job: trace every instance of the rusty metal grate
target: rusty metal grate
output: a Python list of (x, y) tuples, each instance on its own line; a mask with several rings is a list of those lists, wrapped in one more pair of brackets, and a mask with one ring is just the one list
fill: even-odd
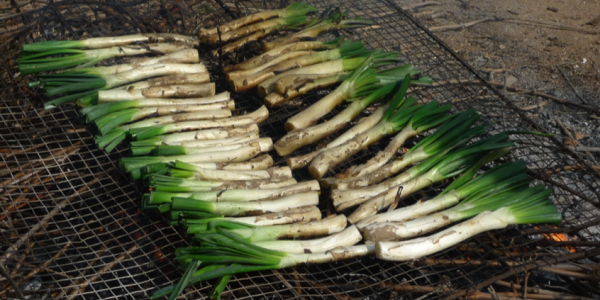
[[(18, 75), (15, 61), (22, 43), (44, 40), (68, 39), (147, 32), (175, 32), (191, 34), (201, 26), (208, 27), (241, 14), (286, 5), (264, 1), (224, 3), (220, 1), (103, 1), (69, 0), (8, 11), (13, 16), (0, 18), (0, 44), (5, 54), (1, 57), (0, 110), (0, 223), (1, 250), (0, 265), (4, 268), (0, 284), (0, 299), (18, 297), (8, 279), (12, 279), (29, 299), (144, 299), (157, 287), (175, 282), (182, 276), (173, 260), (175, 248), (187, 245), (186, 238), (156, 214), (138, 211), (142, 191), (117, 169), (116, 162), (128, 150), (122, 147), (112, 154), (97, 150), (93, 143), (94, 130), (81, 124), (75, 107), (65, 106), (49, 111), (42, 110), (43, 96), (26, 86), (29, 76)], [(259, 272), (234, 276), (223, 297), (242, 299), (296, 299), (399, 298), (408, 299), (456, 296), (470, 288), (479, 288), (499, 279), (564, 260), (577, 261), (587, 258), (596, 263), (600, 249), (600, 193), (599, 174), (586, 167), (583, 161), (552, 140), (528, 136), (516, 136), (516, 147), (509, 159), (524, 159), (528, 164), (532, 178), (553, 187), (555, 202), (564, 214), (565, 221), (559, 228), (541, 227), (545, 231), (567, 230), (573, 241), (562, 243), (548, 241), (533, 227), (511, 228), (482, 235), (420, 262), (390, 263), (368, 258), (268, 272)], [(456, 82), (478, 78), (477, 74), (452, 53), (447, 47), (390, 1), (363, 0), (343, 1), (328, 0), (311, 3), (321, 10), (337, 5), (350, 14), (376, 20), (380, 24), (375, 28), (346, 31), (344, 35), (364, 41), (368, 47), (400, 51), (406, 59), (440, 84), (414, 91), (415, 98), (454, 103), (456, 111), (474, 107), (482, 116), (482, 122), (493, 124), (494, 130), (540, 130), (507, 100), (486, 85), (462, 84)], [(292, 103), (272, 110), (269, 119), (261, 125), (262, 134), (276, 140), (284, 134), (283, 121), (320, 97), (317, 92)], [(233, 94), (239, 114), (259, 107), (262, 101), (256, 94)], [(211, 285), (195, 286), (185, 290), (189, 299), (209, 295)], [(206, 61), (220, 89), (228, 88), (217, 69), (217, 61), (207, 57)], [(376, 144), (339, 168), (362, 162), (378, 149)], [(435, 186), (414, 197), (413, 201), (441, 189)], [(301, 171), (294, 174), (300, 179), (309, 179), (308, 174)], [(574, 246), (572, 253), (563, 246)]]

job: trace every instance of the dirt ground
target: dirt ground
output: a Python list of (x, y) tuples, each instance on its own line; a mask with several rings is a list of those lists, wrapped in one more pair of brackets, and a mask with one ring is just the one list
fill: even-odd
[[(596, 108), (596, 112), (558, 103), (545, 97), (537, 97), (515, 92), (500, 90), (526, 112), (532, 119), (552, 133), (559, 135), (566, 145), (587, 156), (595, 166), (600, 160), (600, 66), (600, 0), (501, 0), (453, 0), (436, 2), (429, 1), (429, 5), (410, 10), (413, 15), (461, 56), (488, 80), (523, 89), (538, 91), (571, 102), (589, 105)], [(399, 5), (405, 7), (420, 3), (408, 0), (395, 0)]]

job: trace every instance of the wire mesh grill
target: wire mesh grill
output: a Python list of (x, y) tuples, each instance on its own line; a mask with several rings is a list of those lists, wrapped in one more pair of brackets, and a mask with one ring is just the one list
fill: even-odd
[[(93, 141), (94, 129), (83, 126), (74, 106), (65, 106), (49, 111), (43, 111), (44, 97), (27, 86), (29, 76), (18, 75), (15, 63), (21, 45), (26, 42), (130, 34), (138, 32), (174, 32), (191, 34), (200, 27), (211, 27), (235, 16), (287, 5), (264, 1), (224, 3), (220, 1), (130, 1), (104, 2), (76, 0), (53, 3), (28, 10), (20, 8), (15, 15), (0, 21), (3, 55), (1, 64), (3, 80), (0, 84), (0, 158), (0, 186), (2, 254), (0, 264), (6, 271), (0, 284), (0, 298), (17, 297), (7, 278), (12, 278), (24, 294), (36, 298), (103, 299), (144, 299), (157, 287), (176, 282), (182, 275), (173, 260), (175, 248), (187, 245), (186, 238), (156, 214), (138, 210), (142, 190), (117, 169), (116, 162), (128, 150), (122, 147), (110, 155), (95, 148)], [(586, 167), (583, 161), (552, 140), (533, 136), (515, 135), (516, 146), (508, 160), (522, 159), (527, 162), (532, 178), (554, 188), (553, 199), (563, 213), (565, 221), (558, 230), (563, 229), (579, 242), (576, 247), (566, 248), (566, 244), (549, 241), (532, 227), (511, 228), (480, 235), (458, 246), (420, 261), (401, 263), (382, 262), (368, 257), (335, 263), (237, 275), (225, 290), (224, 297), (243, 299), (266, 298), (338, 299), (359, 298), (379, 299), (398, 297), (409, 299), (443, 297), (480, 285), (490, 278), (496, 278), (569, 258), (580, 259), (598, 254), (598, 228), (600, 213), (598, 174)], [(346, 36), (364, 41), (367, 47), (398, 51), (412, 64), (436, 82), (436, 86), (416, 89), (412, 92), (417, 99), (453, 103), (455, 112), (474, 107), (482, 116), (482, 123), (493, 124), (493, 130), (539, 130), (508, 101), (486, 86), (460, 82), (477, 78), (476, 74), (456, 57), (440, 42), (391, 2), (383, 1), (331, 1), (310, 3), (321, 10), (337, 5), (351, 15), (377, 20), (378, 26), (342, 32)], [(308, 95), (287, 105), (272, 109), (269, 119), (261, 125), (262, 134), (277, 140), (285, 134), (283, 124), (286, 119), (322, 96), (321, 92)], [(255, 93), (234, 94), (238, 114), (258, 108), (263, 103)], [(376, 144), (336, 169), (340, 170), (365, 161), (382, 146)], [(221, 91), (228, 88), (217, 68), (218, 61), (207, 57), (206, 62)], [(186, 288), (185, 295), (192, 298), (210, 294), (210, 285)], [(408, 199), (407, 204), (440, 191), (439, 184)], [(239, 56), (227, 59), (233, 62), (252, 55), (252, 46)], [(305, 171), (294, 172), (298, 179), (310, 179)], [(300, 149), (293, 154), (305, 153), (312, 149)], [(557, 230), (543, 226), (540, 230)], [(283, 166), (283, 158), (276, 161)]]

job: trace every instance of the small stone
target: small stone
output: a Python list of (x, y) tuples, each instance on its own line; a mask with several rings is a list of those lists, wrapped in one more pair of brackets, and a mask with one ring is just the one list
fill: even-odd
[(500, 46), (499, 44), (499, 49), (502, 50), (506, 49), (506, 46), (502, 44)]
[(555, 12), (558, 12), (558, 9), (554, 7), (547, 7), (547, 10), (557, 13)]
[(511, 86), (515, 84), (518, 80), (515, 76), (509, 75), (507, 79), (506, 80), (506, 84), (507, 86)]

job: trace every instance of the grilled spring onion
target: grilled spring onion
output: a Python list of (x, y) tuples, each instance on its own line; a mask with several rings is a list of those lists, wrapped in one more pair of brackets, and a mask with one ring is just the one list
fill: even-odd
[(363, 96), (369, 94), (374, 90), (380, 87), (378, 78), (373, 73), (372, 67), (375, 57), (371, 56), (362, 62), (350, 76), (345, 80), (333, 91), (318, 101), (302, 111), (288, 119), (284, 125), (287, 131), (308, 127), (316, 123), (320, 118), (328, 113), (345, 100)]
[[(213, 190), (210, 182), (205, 183), (211, 190), (200, 192), (189, 193), (177, 192), (158, 192), (154, 191), (147, 195), (149, 198), (149, 203), (154, 205), (166, 203), (170, 203), (173, 197), (180, 197), (212, 202), (231, 201), (250, 201), (280, 198), (286, 196), (297, 193), (313, 191), (319, 191), (320, 189), (318, 182), (313, 180), (313, 181), (300, 182), (296, 184), (278, 188), (266, 189), (235, 189)], [(168, 180), (166, 176), (155, 175), (151, 177), (150, 186), (154, 189), (158, 186), (176, 186), (175, 180)], [(163, 182), (159, 177), (166, 179)]]
[(190, 84), (176, 85), (138, 89), (127, 90), (117, 89), (101, 91), (98, 92), (98, 103), (107, 102), (133, 100), (138, 100), (146, 98), (175, 98), (198, 97), (207, 97), (215, 95), (215, 83), (204, 83), (202, 84)]
[(144, 34), (138, 34), (113, 37), (91, 38), (75, 41), (45, 41), (32, 43), (23, 45), (23, 50), (29, 52), (41, 52), (62, 49), (95, 49), (126, 45), (138, 42), (143, 43), (170, 42), (174, 41), (179, 42), (192, 43), (196, 41), (196, 37), (185, 36), (177, 34), (163, 33), (146, 33)]
[[(158, 64), (138, 67), (126, 72), (121, 73), (117, 75), (77, 74), (61, 74), (39, 75), (41, 79), (40, 84), (46, 86), (48, 96), (58, 95), (64, 93), (70, 93), (69, 95), (61, 97), (45, 103), (45, 108), (49, 109), (62, 104), (82, 98), (89, 97), (84, 104), (91, 104), (97, 95), (97, 91), (118, 86), (148, 78), (168, 75), (183, 74), (206, 73), (206, 68), (201, 64)], [(54, 86), (54, 84), (62, 84), (67, 83), (59, 86)]]
[(200, 147), (191, 147), (171, 145), (161, 145), (157, 146), (151, 151), (152, 155), (162, 156), (194, 154), (210, 152), (214, 152), (232, 150), (258, 142), (265, 151), (269, 151), (272, 150), (272, 140), (269, 138), (258, 138), (260, 139), (251, 140), (234, 144), (214, 146)]
[(183, 47), (168, 43), (154, 44), (147, 47), (125, 46), (100, 49), (87, 50), (73, 49), (62, 49), (39, 52), (34, 52), (24, 55), (17, 60), (20, 72), (26, 74), (56, 70), (81, 65), (80, 67), (88, 67), (94, 65), (100, 61), (116, 57), (130, 56), (148, 54), (161, 54), (184, 50)]
[(208, 73), (200, 73), (198, 74), (191, 74), (175, 75), (163, 76), (155, 78), (152, 78), (121, 86), (117, 88), (120, 89), (128, 90), (132, 89), (139, 89), (155, 87), (164, 86), (168, 86), (176, 84), (197, 84), (206, 83), (210, 81), (210, 77)]
[[(341, 210), (361, 203), (372, 197), (376, 196), (402, 184), (415, 180), (424, 181), (428, 177), (444, 177), (448, 175), (461, 173), (464, 169), (464, 165), (472, 164), (474, 159), (476, 161), (478, 156), (489, 151), (511, 147), (512, 143), (507, 142), (508, 136), (505, 132), (476, 142), (461, 148), (455, 149), (450, 152), (441, 152), (417, 165), (396, 176), (376, 185), (354, 190), (345, 190), (333, 189), (331, 193), (331, 197), (337, 209)], [(417, 178), (425, 176), (423, 180)]]
[[(201, 173), (211, 170), (230, 172), (240, 172), (240, 174), (248, 174), (249, 177), (255, 176), (259, 176), (256, 178), (252, 178), (247, 179), (243, 178), (235, 179), (237, 178), (217, 179), (220, 180), (246, 180), (265, 179), (277, 177), (281, 176), (286, 178), (291, 178), (291, 170), (286, 167), (266, 169), (248, 170), (220, 170), (207, 168), (203, 168), (196, 165), (180, 161), (176, 161), (172, 165), (172, 171), (176, 171), (171, 173), (174, 177), (183, 178), (187, 177), (182, 175), (187, 173), (183, 171)], [(187, 178), (192, 176), (202, 180), (208, 180), (206, 179), (198, 178), (199, 175), (191, 174)], [(246, 172), (257, 172), (255, 173), (244, 173)], [(269, 140), (271, 138), (263, 138)], [(174, 175), (178, 173), (178, 176)]]
[[(207, 266), (197, 270), (197, 266), (189, 261), (185, 262), (190, 271), (182, 285), (189, 285), (203, 281), (218, 278), (229, 275), (254, 271), (277, 269), (297, 266), (304, 263), (325, 263), (374, 254), (374, 245), (362, 245), (336, 248), (326, 252), (312, 253), (301, 253), (297, 254), (271, 250), (254, 245), (223, 229), (216, 229), (224, 238), (204, 242), (202, 247), (207, 247), (207, 251), (203, 251), (204, 256), (202, 260)], [(178, 297), (182, 289), (172, 285), (160, 289), (153, 293), (151, 299), (156, 299), (168, 295), (173, 299)], [(244, 263), (239, 265), (234, 262), (244, 259)]]
[(140, 66), (160, 64), (196, 64), (200, 62), (198, 51), (194, 49), (187, 49), (155, 57), (146, 57), (131, 59), (128, 63), (109, 66), (87, 67), (80, 66), (72, 69), (68, 69), (60, 74), (87, 74), (110, 75), (119, 74), (133, 69)]
[(317, 52), (287, 60), (259, 72), (251, 74), (243, 71), (231, 72), (227, 76), (231, 86), (236, 92), (245, 91), (249, 90), (266, 80), (275, 76), (280, 73), (296, 68), (300, 68), (306, 66), (339, 59), (349, 59), (358, 55), (368, 53), (362, 42), (358, 41), (352, 42), (346, 41), (342, 43), (340, 48)]
[(237, 201), (231, 202), (211, 202), (185, 198), (173, 198), (171, 204), (171, 209), (176, 210), (182, 210), (199, 211), (228, 216), (241, 216), (284, 211), (292, 208), (304, 206), (317, 205), (319, 192), (314, 191), (309, 192), (294, 194), (274, 200), (264, 200), (244, 202)]
[(435, 230), (464, 219), (472, 217), (484, 211), (488, 211), (493, 210), (526, 200), (527, 201), (533, 201), (547, 199), (551, 192), (550, 190), (544, 190), (544, 186), (539, 185), (531, 188), (527, 187), (527, 180), (525, 183), (507, 187), (494, 193), (484, 191), (462, 200), (459, 204), (443, 211), (404, 222), (387, 223), (389, 222), (370, 224), (364, 228), (364, 235), (366, 240), (371, 241), (389, 241), (409, 239)]
[(243, 17), (213, 28), (200, 30), (200, 36), (204, 37), (220, 33), (223, 34), (228, 32), (250, 24), (274, 18), (283, 18), (294, 15), (304, 15), (317, 10), (315, 8), (299, 2), (295, 2), (287, 7), (286, 8), (261, 12)]
[(81, 112), (85, 117), (87, 122), (93, 121), (105, 115), (112, 113), (121, 111), (125, 109), (168, 106), (189, 106), (191, 105), (204, 107), (206, 110), (221, 109), (228, 109), (233, 110), (234, 104), (230, 97), (229, 92), (224, 92), (213, 96), (200, 98), (182, 99), (150, 99), (130, 100), (100, 103), (100, 104), (83, 108)]
[(510, 205), (492, 211), (484, 209), (474, 218), (429, 236), (400, 242), (380, 242), (376, 243), (376, 256), (381, 259), (399, 261), (408, 260), (412, 260), (447, 249), (482, 232), (504, 228), (513, 224), (529, 224), (550, 223), (559, 224), (561, 221), (561, 215), (556, 206), (550, 203), (550, 199), (546, 196), (545, 198), (537, 197), (516, 202)]
[(290, 132), (283, 137), (274, 145), (276, 150), (280, 156), (287, 156), (297, 149), (304, 146), (311, 144), (340, 130), (359, 115), (365, 108), (385, 97), (394, 88), (395, 84), (390, 84), (380, 88), (362, 99), (350, 99), (351, 103), (348, 107), (331, 119), (320, 124)]
[(483, 156), (477, 153), (452, 162), (443, 166), (438, 171), (429, 172), (406, 183), (391, 189), (364, 202), (350, 215), (348, 219), (350, 223), (354, 224), (366, 218), (375, 214), (379, 211), (388, 207), (397, 202), (404, 197), (432, 184), (448, 178), (454, 175), (464, 172), (470, 172), (474, 174), (480, 167), (508, 153), (509, 149), (505, 148), (492, 151)]
[(204, 141), (227, 140), (227, 139), (251, 134), (258, 135), (258, 127), (255, 123), (251, 123), (245, 126), (217, 128), (183, 132), (156, 136), (152, 138), (144, 140), (131, 142), (131, 146), (135, 147), (139, 147), (165, 145), (180, 145), (184, 142)]
[(364, 132), (376, 125), (383, 117), (390, 104), (386, 104), (379, 107), (370, 115), (348, 130), (324, 147), (304, 155), (286, 158), (287, 165), (292, 169), (302, 168), (306, 166), (318, 155), (328, 149), (331, 149), (348, 141), (355, 137), (355, 136)]
[[(109, 114), (95, 120), (95, 124), (103, 134), (106, 134), (116, 127), (126, 123), (138, 121), (140, 126), (146, 126), (150, 124), (151, 120), (158, 124), (163, 124), (163, 120), (178, 118), (200, 120), (219, 118), (225, 118), (231, 116), (231, 110), (227, 109), (207, 110), (203, 106), (197, 105), (190, 105), (186, 106), (171, 106), (149, 107), (138, 109), (129, 109)], [(148, 117), (155, 117), (142, 121), (140, 120)], [(123, 125), (124, 128), (129, 125)]]
[(399, 90), (390, 104), (385, 114), (379, 123), (344, 143), (332, 148), (329, 148), (318, 155), (312, 160), (309, 166), (309, 171), (314, 178), (318, 179), (322, 178), (325, 173), (345, 159), (351, 156), (360, 150), (379, 140), (385, 135), (391, 134), (396, 132), (403, 128), (409, 119), (415, 112), (423, 108), (423, 104), (415, 105), (415, 100), (411, 97), (405, 100), (404, 95), (405, 90)]
[(434, 133), (429, 135), (420, 141), (401, 157), (375, 170), (367, 167), (352, 167), (347, 170), (336, 175), (336, 182), (333, 188), (341, 190), (367, 186), (381, 181), (397, 173), (406, 167), (422, 161), (434, 155), (443, 151), (448, 151), (462, 144), (467, 142), (474, 137), (485, 133), (484, 126), (479, 126), (469, 130), (469, 128), (479, 119), (479, 115), (472, 109), (468, 109), (440, 126)]
[(365, 169), (365, 172), (372, 172), (377, 170), (393, 158), (396, 153), (408, 138), (413, 137), (430, 129), (435, 127), (449, 119), (456, 117), (457, 114), (447, 115), (448, 111), (451, 107), (450, 105), (439, 107), (437, 102), (430, 102), (412, 116), (406, 125), (388, 144), (385, 149), (379, 152), (372, 158), (364, 164), (357, 167), (356, 169), (360, 171)]
[(201, 212), (195, 212), (171, 210), (171, 216), (173, 220), (181, 219), (181, 225), (186, 228), (187, 233), (193, 234), (213, 229), (221, 223), (222, 221), (246, 225), (245, 228), (252, 228), (260, 226), (271, 226), (295, 223), (303, 223), (316, 221), (321, 219), (321, 213), (317, 206), (302, 206), (304, 207), (294, 208), (281, 212), (270, 213), (256, 216), (244, 217), (202, 217), (202, 219), (195, 219), (195, 214), (206, 214)]
[(172, 143), (171, 145), (165, 144), (159, 139), (153, 139), (131, 143), (130, 151), (131, 155), (149, 155), (157, 150), (154, 150), (159, 146), (177, 146), (201, 148), (207, 149), (208, 148), (233, 145), (238, 144), (247, 144), (259, 139), (258, 132), (252, 132), (247, 134), (224, 139), (203, 140), (185, 141)]
[(306, 14), (310, 12), (316, 11), (316, 8), (300, 3), (296, 3), (299, 9), (293, 9), (288, 11), (285, 16), (266, 20), (248, 25), (224, 32), (217, 32), (213, 34), (205, 36), (202, 36), (203, 43), (213, 43), (226, 42), (240, 38), (256, 32), (262, 31), (266, 29), (278, 26), (295, 26), (300, 24), (306, 22)]
[[(190, 163), (190, 165), (206, 169), (240, 171), (255, 170), (262, 170), (267, 169), (273, 165), (273, 160), (271, 156), (264, 154), (243, 162), (219, 163)], [(172, 163), (158, 163), (149, 164), (137, 169), (132, 169), (130, 172), (130, 176), (132, 180), (136, 180), (151, 174), (165, 174)]]
[[(298, 15), (293, 17), (287, 18), (283, 24), (279, 24), (256, 31), (237, 40), (218, 47), (218, 48), (212, 51), (213, 56), (220, 56), (237, 50), (246, 44), (259, 39), (272, 33), (285, 29), (291, 30), (307, 23), (305, 15)], [(266, 23), (270, 23), (267, 20)]]
[(283, 45), (240, 63), (235, 65), (229, 65), (224, 67), (224, 71), (227, 73), (240, 70), (247, 70), (259, 68), (272, 62), (275, 60), (280, 60), (280, 57), (287, 55), (287, 58), (296, 57), (291, 53), (304, 52), (310, 50), (318, 50), (335, 49), (341, 38), (337, 38), (328, 42), (312, 41), (305, 41)]
[(177, 160), (193, 163), (202, 162), (213, 162), (217, 163), (232, 162), (242, 162), (251, 158), (261, 153), (268, 151), (270, 147), (266, 147), (258, 142), (254, 142), (246, 146), (231, 150), (187, 155), (167, 156), (141, 156), (122, 158), (120, 161), (120, 165), (122, 169), (128, 172), (133, 169), (136, 169), (152, 163), (167, 162), (174, 162)]
[[(265, 96), (264, 101), (265, 105), (269, 107), (275, 107), (283, 104), (303, 94), (305, 94), (312, 90), (324, 88), (331, 85), (341, 83), (350, 76), (350, 72), (341, 72), (331, 76), (315, 75), (311, 74), (289, 75), (282, 77), (276, 84), (276, 92), (272, 92)], [(280, 88), (285, 90), (285, 92), (278, 92)], [(287, 84), (287, 86), (283, 86), (283, 84)]]
[(340, 232), (346, 228), (347, 224), (346, 217), (343, 215), (336, 215), (325, 219), (304, 223), (279, 225), (273, 226), (265, 226), (249, 228), (232, 229), (228, 229), (228, 231), (239, 236), (245, 240), (252, 243), (282, 239), (310, 238), (320, 236), (328, 236)]
[(133, 140), (142, 140), (165, 134), (190, 130), (194, 130), (214, 128), (241, 126), (248, 125), (252, 123), (260, 124), (263, 121), (268, 117), (268, 109), (264, 106), (251, 113), (244, 115), (224, 119), (205, 121), (179, 122), (177, 123), (160, 126), (147, 127), (131, 133)]
[(510, 188), (516, 185), (528, 185), (527, 176), (525, 173), (527, 167), (523, 161), (517, 161), (496, 166), (473, 179), (469, 172), (463, 174), (435, 198), (425, 201), (420, 201), (415, 204), (365, 218), (356, 224), (361, 231), (370, 224), (388, 222), (402, 222), (422, 217), (439, 210), (455, 205), (461, 200), (476, 194), (483, 196)]
[(335, 13), (328, 18), (305, 29), (293, 34), (279, 38), (269, 42), (264, 43), (262, 46), (263, 51), (268, 51), (283, 45), (300, 41), (301, 39), (314, 38), (325, 32), (341, 29), (346, 29), (359, 28), (372, 25), (374, 21), (359, 18), (345, 19), (345, 14)]
[[(357, 69), (369, 57), (356, 57), (358, 58), (344, 59), (340, 59), (321, 63), (291, 70), (284, 72), (260, 83), (257, 88), (258, 94), (263, 97), (275, 91), (276, 83), (285, 76), (300, 74), (304, 75), (309, 74), (328, 76), (338, 74), (345, 71), (351, 71)], [(373, 63), (372, 67), (374, 68), (394, 62), (398, 60), (397, 53), (391, 52), (387, 53), (380, 50), (377, 50), (369, 52), (373, 57)]]
[(185, 179), (161, 175), (149, 175), (148, 184), (154, 191), (162, 192), (177, 193), (220, 191), (227, 189), (277, 189), (294, 185), (298, 182), (292, 178), (279, 181), (274, 181), (270, 179), (264, 180), (251, 180), (229, 181), (201, 181), (194, 179)]
[(291, 171), (288, 167), (274, 167), (264, 170), (240, 171), (219, 170), (205, 169), (199, 169), (195, 171), (190, 171), (175, 169), (170, 169), (169, 173), (172, 177), (198, 180), (219, 181), (237, 181), (246, 180), (250, 181), (255, 180), (262, 180), (283, 181), (292, 178)]

